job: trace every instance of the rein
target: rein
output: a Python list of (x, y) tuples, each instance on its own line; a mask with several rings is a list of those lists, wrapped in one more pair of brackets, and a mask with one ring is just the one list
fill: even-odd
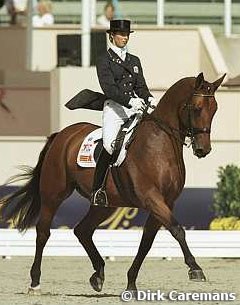
[(179, 142), (183, 145), (187, 146), (189, 145), (178, 136), (175, 134), (177, 133), (184, 136), (186, 135), (184, 132), (179, 129), (173, 127), (169, 125), (160, 119), (152, 115), (150, 115), (145, 117), (144, 116), (144, 120), (149, 120), (154, 122), (158, 127), (164, 131), (171, 137), (171, 136), (173, 137)]

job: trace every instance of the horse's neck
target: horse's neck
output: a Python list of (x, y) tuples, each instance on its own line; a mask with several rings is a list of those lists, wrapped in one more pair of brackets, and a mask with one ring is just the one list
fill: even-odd
[(187, 102), (191, 95), (193, 90), (193, 88), (192, 84), (194, 79), (192, 78), (185, 78), (175, 84), (169, 89), (167, 91), (161, 99), (157, 107), (152, 114), (153, 115), (157, 118), (159, 118), (170, 126), (174, 128), (180, 128), (179, 115), (179, 109), (183, 104)]

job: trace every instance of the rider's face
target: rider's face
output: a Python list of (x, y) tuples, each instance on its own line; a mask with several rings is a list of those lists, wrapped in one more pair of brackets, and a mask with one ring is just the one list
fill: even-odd
[(112, 38), (113, 36), (113, 44), (118, 47), (121, 48), (125, 47), (128, 42), (129, 38), (129, 33), (127, 32), (115, 32), (117, 33), (113, 33)]

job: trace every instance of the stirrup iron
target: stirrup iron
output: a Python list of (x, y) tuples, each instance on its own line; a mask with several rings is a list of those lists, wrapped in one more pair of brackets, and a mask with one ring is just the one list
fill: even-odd
[(103, 188), (101, 188), (99, 189), (93, 193), (91, 200), (91, 204), (97, 206), (108, 207), (109, 205), (107, 197), (106, 190)]

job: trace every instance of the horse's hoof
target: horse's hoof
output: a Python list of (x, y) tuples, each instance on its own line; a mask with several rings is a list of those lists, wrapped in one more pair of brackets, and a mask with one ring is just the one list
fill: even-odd
[(133, 288), (135, 289), (129, 289), (125, 290), (128, 291), (132, 298), (133, 299), (137, 299), (138, 292), (137, 288)]
[(189, 270), (188, 275), (189, 275), (189, 279), (193, 281), (201, 282), (205, 282), (206, 280), (206, 278), (202, 270)]
[(34, 287), (29, 287), (28, 290), (28, 294), (31, 295), (41, 295), (41, 289), (39, 284), (38, 286)]
[(100, 292), (102, 289), (104, 281), (104, 279), (103, 279), (98, 275), (96, 274), (98, 273), (95, 273), (91, 276), (90, 280), (89, 280), (91, 285), (95, 291)]

